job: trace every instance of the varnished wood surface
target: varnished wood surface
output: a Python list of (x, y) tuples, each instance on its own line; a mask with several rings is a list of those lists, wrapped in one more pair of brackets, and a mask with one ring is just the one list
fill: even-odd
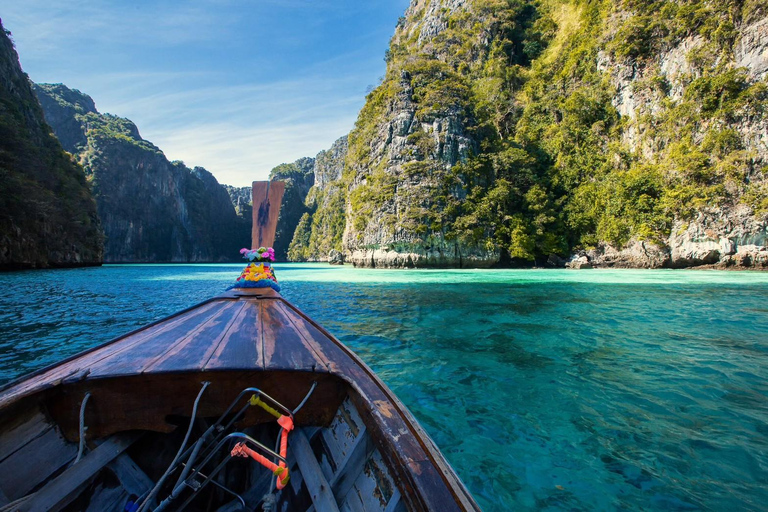
[(0, 389), (0, 412), (11, 415), (25, 403), (42, 401), (67, 438), (76, 439), (78, 406), (85, 392), (93, 393), (85, 412), (89, 436), (102, 436), (130, 428), (169, 431), (175, 427), (168, 418), (188, 416), (202, 380), (213, 382), (200, 404), (200, 416), (218, 416), (238, 392), (246, 386), (257, 386), (294, 408), (314, 381), (319, 382), (316, 392), (295, 420), (302, 425), (328, 423), (348, 391), (373, 439), (398, 482), (404, 502), (413, 510), (477, 510), (476, 504), (427, 435), (405, 407), (355, 354), (271, 289), (228, 292), (206, 302), (10, 384)]
[(253, 182), (252, 187), (253, 220), (252, 235), (252, 248), (267, 247), (273, 246), (282, 198), (284, 193), (285, 183), (281, 181), (263, 181), (259, 182)]

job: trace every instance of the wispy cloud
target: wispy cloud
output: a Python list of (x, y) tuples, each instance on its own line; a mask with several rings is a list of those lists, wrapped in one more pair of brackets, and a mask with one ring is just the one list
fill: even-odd
[(109, 2), (90, 0), (83, 0), (76, 2), (58, 2), (54, 0), (23, 0), (4, 7), (3, 16), (13, 19), (14, 25), (24, 32), (24, 45), (31, 56), (53, 52), (66, 52), (73, 40), (87, 41), (93, 45), (129, 43), (135, 45), (151, 45), (159, 47), (220, 39), (238, 19), (231, 11), (210, 8), (215, 2), (186, 1), (182, 2), (156, 2), (150, 9), (133, 2)]
[(396, 20), (409, 0), (368, 1), (350, 0), (190, 0), (134, 0), (125, 3), (106, 0), (24, 0), (3, 6), (3, 23), (13, 32), (23, 66), (35, 82), (62, 82), (94, 97), (98, 110), (133, 119), (143, 136), (158, 146), (171, 158), (206, 167), (223, 183), (245, 185), (258, 178), (265, 178), (273, 166), (317, 153), (350, 130), (363, 103), (367, 86), (375, 83), (384, 70), (383, 55)]
[[(143, 137), (155, 143), (171, 159), (182, 159), (189, 165), (200, 165), (207, 168), (222, 182), (235, 185), (245, 185), (256, 179), (264, 179), (275, 165), (307, 156), (313, 156), (351, 129), (364, 100), (364, 91), (360, 90), (361, 76), (352, 76), (328, 78), (317, 76), (271, 83), (213, 86), (185, 89), (166, 84), (168, 77), (163, 74), (133, 75), (129, 77), (119, 74), (94, 82), (105, 96), (96, 99), (99, 110), (126, 117), (135, 121)], [(190, 75), (179, 81), (193, 80), (200, 77)], [(149, 95), (145, 91), (157, 91)]]
[[(169, 159), (184, 159), (188, 165), (200, 165), (210, 170), (215, 169), (215, 175), (219, 182), (238, 186), (248, 186), (254, 180), (262, 180), (267, 178), (271, 169), (281, 163), (294, 160), (301, 156), (313, 156), (322, 149), (327, 149), (337, 138), (345, 133), (354, 121), (354, 115), (344, 119), (335, 118), (313, 122), (276, 124), (268, 127), (246, 126), (231, 124), (209, 124), (181, 129), (170, 132), (158, 143)], [(285, 155), (298, 155), (286, 160)]]

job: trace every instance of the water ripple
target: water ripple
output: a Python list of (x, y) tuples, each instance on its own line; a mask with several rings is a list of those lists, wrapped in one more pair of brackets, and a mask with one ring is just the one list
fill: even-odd
[[(427, 429), (485, 510), (762, 510), (768, 501), (768, 357), (768, 274), (715, 272), (631, 271), (371, 271), (315, 265), (277, 266), (285, 296), (350, 346), (387, 382)], [(0, 274), (0, 285), (7, 292), (0, 297), (0, 383), (218, 294), (239, 273), (240, 265), (112, 266), (96, 269)]]

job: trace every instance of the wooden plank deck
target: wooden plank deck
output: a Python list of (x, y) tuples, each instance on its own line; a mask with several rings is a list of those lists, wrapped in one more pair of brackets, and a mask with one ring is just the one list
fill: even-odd
[(77, 463), (68, 468), (16, 509), (20, 512), (48, 511), (53, 512), (59, 511), (77, 496), (77, 492), (105, 466), (126, 450), (138, 437), (138, 433), (130, 433), (114, 436), (90, 452)]
[[(96, 394), (86, 410), (86, 422), (91, 426), (97, 414), (105, 415), (104, 402), (118, 401), (124, 409), (115, 413), (115, 421), (133, 421), (133, 429), (151, 424), (151, 415), (160, 413), (150, 407), (153, 393), (160, 394), (157, 382), (165, 382), (178, 393), (176, 400), (183, 403), (175, 414), (186, 415), (201, 380), (231, 378), (231, 387), (245, 381), (260, 380), (288, 393), (278, 375), (307, 375), (290, 395), (290, 403), (299, 400), (313, 379), (321, 382), (314, 397), (330, 401), (338, 393), (327, 379), (345, 382), (370, 434), (393, 473), (407, 508), (417, 510), (475, 510), (477, 506), (425, 432), (397, 398), (354, 353), (271, 289), (228, 292), (178, 314), (128, 334), (57, 365), (0, 388), (0, 412), (24, 401), (44, 399), (46, 393), (58, 392), (52, 412), (59, 415), (76, 415), (75, 407), (60, 403), (64, 397), (77, 404), (85, 391), (102, 385), (105, 393), (100, 401)], [(231, 389), (225, 393), (210, 386), (209, 399), (221, 403), (232, 398)], [(201, 414), (221, 414), (219, 410), (201, 404)], [(62, 428), (71, 430), (78, 423), (71, 416)], [(121, 384), (123, 378), (131, 378), (135, 386)], [(311, 403), (302, 414), (313, 415)], [(188, 374), (192, 377), (181, 385), (179, 379)], [(99, 431), (96, 424), (90, 432)]]

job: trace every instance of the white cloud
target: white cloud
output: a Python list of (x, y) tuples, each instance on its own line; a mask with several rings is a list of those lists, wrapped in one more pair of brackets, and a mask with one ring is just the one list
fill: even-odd
[[(172, 131), (155, 142), (162, 148), (169, 159), (183, 159), (187, 165), (200, 165), (212, 172), (220, 183), (241, 186), (250, 185), (251, 181), (267, 179), (271, 169), (281, 163), (295, 160), (303, 156), (315, 156), (320, 150), (327, 149), (339, 137), (345, 134), (354, 121), (354, 115), (345, 119), (322, 120), (317, 122), (276, 124), (268, 127), (244, 126), (233, 124), (210, 124)], [(296, 155), (286, 160), (285, 155)]]
[[(223, 183), (245, 186), (255, 179), (264, 179), (273, 166), (327, 149), (335, 139), (349, 132), (364, 101), (365, 89), (383, 73), (383, 53), (390, 28), (351, 31), (350, 13), (378, 12), (374, 3), (332, 0), (163, 0), (120, 2), (104, 0), (81, 0), (74, 3), (61, 0), (16, 0), (3, 7), (3, 20), (14, 33), (21, 59), (32, 79), (41, 82), (61, 82), (92, 96), (99, 110), (134, 120), (143, 137), (157, 145), (170, 158), (205, 167)], [(328, 34), (331, 27), (338, 29), (338, 45), (323, 39), (313, 48), (319, 33)], [(293, 16), (301, 17), (306, 34), (295, 28)], [(207, 59), (198, 59), (200, 52), (207, 52)], [(282, 25), (271, 23), (282, 15)], [(382, 47), (373, 55), (370, 47)]]
[[(168, 158), (182, 160), (189, 166), (203, 166), (215, 175), (220, 182), (235, 185), (246, 185), (256, 179), (265, 179), (273, 166), (307, 156), (314, 156), (320, 151), (328, 148), (339, 137), (349, 132), (364, 101), (364, 91), (358, 91), (356, 84), (361, 83), (361, 76), (325, 78), (314, 76), (272, 83), (201, 87), (185, 89), (180, 86), (200, 78), (194, 74), (183, 76), (155, 73), (129, 74), (103, 76), (91, 83), (101, 92), (93, 95), (99, 110), (128, 118), (136, 123), (143, 137), (161, 148)], [(145, 91), (157, 91), (149, 95)]]

